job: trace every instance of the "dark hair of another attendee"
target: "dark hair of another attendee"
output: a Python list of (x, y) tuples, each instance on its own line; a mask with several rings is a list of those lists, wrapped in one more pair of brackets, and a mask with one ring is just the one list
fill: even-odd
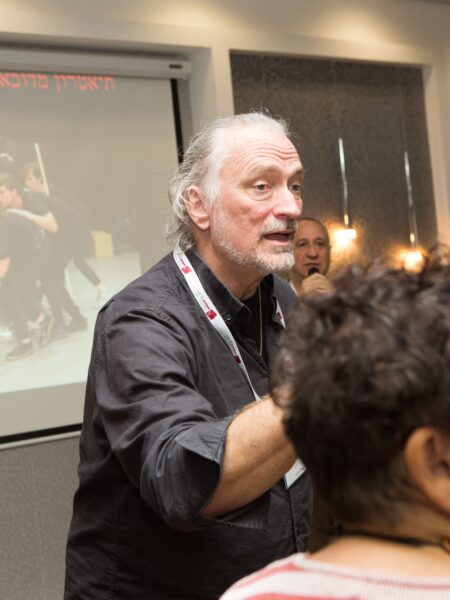
[(285, 428), (299, 455), (311, 473), (321, 495), (333, 508), (338, 519), (344, 523), (379, 521), (394, 522), (402, 506), (414, 504), (414, 491), (404, 468), (401, 450), (410, 433), (422, 426), (434, 426), (450, 437), (450, 266), (441, 251), (438, 262), (430, 260), (420, 272), (414, 273), (374, 265), (364, 271), (353, 267), (336, 282), (334, 294), (302, 296), (290, 316), (272, 385), (275, 400), (285, 408)]

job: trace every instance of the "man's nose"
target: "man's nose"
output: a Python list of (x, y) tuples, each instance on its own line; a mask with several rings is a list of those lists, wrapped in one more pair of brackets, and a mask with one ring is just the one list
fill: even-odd
[(294, 194), (292, 192), (289, 188), (282, 188), (277, 192), (276, 202), (274, 210), (275, 213), (278, 218), (294, 219), (298, 219), (302, 211), (303, 205), (302, 199)]

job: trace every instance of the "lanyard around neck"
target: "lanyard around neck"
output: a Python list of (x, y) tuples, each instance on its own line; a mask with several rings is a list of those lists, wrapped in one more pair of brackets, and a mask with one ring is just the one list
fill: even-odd
[(224, 341), (232, 355), (245, 377), (249, 385), (256, 400), (261, 400), (253, 386), (238, 346), (231, 332), (217, 309), (205, 290), (189, 260), (184, 252), (177, 245), (173, 251), (173, 255), (176, 263), (184, 277), (192, 293), (203, 312), (211, 324)]
[[(232, 355), (245, 377), (251, 389), (256, 401), (261, 400), (253, 386), (251, 380), (236, 342), (228, 327), (217, 309), (205, 290), (189, 260), (178, 244), (173, 251), (173, 256), (175, 261), (186, 281), (192, 293), (207, 319), (222, 338), (226, 344)], [(303, 463), (298, 459), (291, 468), (285, 475), (285, 483), (287, 489), (302, 475), (305, 470)], [(277, 300), (276, 315), (283, 327), (285, 327), (285, 323), (282, 311)]]

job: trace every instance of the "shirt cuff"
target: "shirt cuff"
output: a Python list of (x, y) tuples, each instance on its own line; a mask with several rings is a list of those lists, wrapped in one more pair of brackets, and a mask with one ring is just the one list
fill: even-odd
[[(270, 501), (270, 492), (267, 492), (250, 503), (244, 506), (217, 517), (202, 517), (200, 514), (211, 498), (218, 483), (225, 449), (226, 434), (234, 415), (215, 422), (205, 422), (196, 424), (177, 436), (176, 443), (191, 455), (191, 459), (199, 466), (202, 462), (204, 467), (191, 470), (194, 480), (190, 476), (189, 507), (196, 507), (194, 514), (187, 508), (186, 515), (191, 512), (190, 519), (185, 523), (172, 524), (178, 528), (187, 529), (208, 527), (221, 524), (231, 527), (239, 527), (257, 529), (264, 529), (268, 527), (268, 517)], [(187, 462), (191, 461), (186, 456)]]

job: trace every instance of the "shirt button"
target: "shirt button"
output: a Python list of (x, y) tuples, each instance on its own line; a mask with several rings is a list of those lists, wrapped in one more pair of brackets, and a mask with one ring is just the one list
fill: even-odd
[(228, 323), (230, 323), (232, 320), (232, 316), (229, 312), (225, 317), (225, 321)]

